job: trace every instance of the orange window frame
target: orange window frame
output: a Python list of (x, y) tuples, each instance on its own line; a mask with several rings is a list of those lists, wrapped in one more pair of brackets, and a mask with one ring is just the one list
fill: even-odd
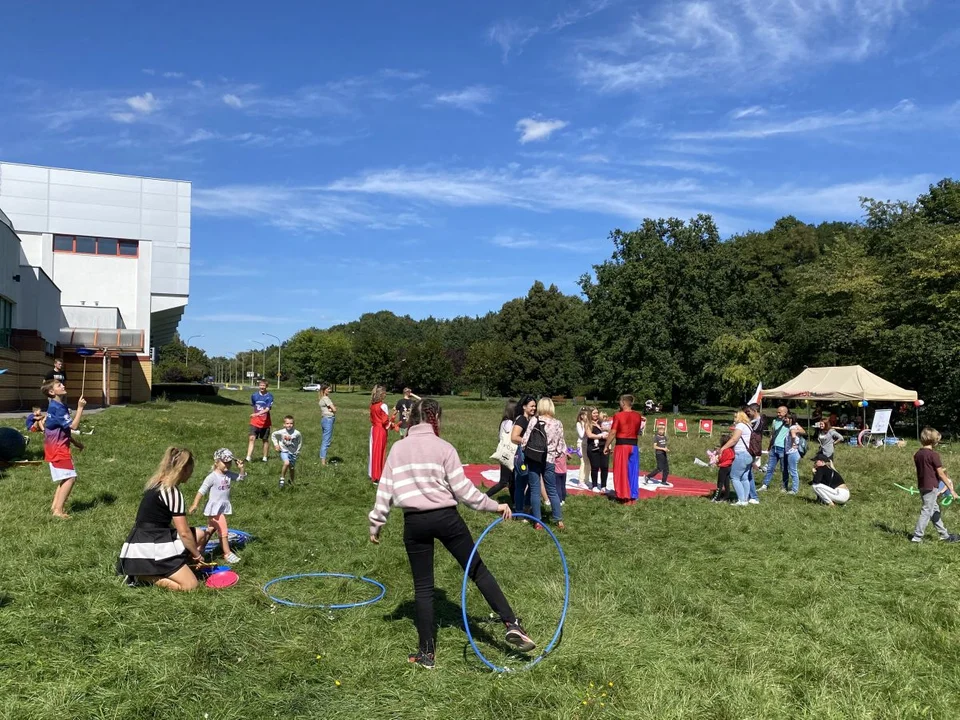
[[(90, 256), (135, 259), (139, 259), (139, 241), (119, 238), (111, 238), (95, 236), (79, 236), (82, 237), (91, 237), (94, 241), (94, 253), (77, 251), (76, 248), (78, 235), (67, 235), (57, 233), (53, 235), (53, 250), (55, 253), (72, 254), (82, 254)], [(105, 254), (97, 252), (100, 240), (112, 241), (117, 243), (117, 252), (114, 254)], [(136, 254), (121, 254), (120, 249), (122, 243), (133, 243), (136, 249)], [(57, 248), (57, 239), (71, 239), (71, 250), (66, 250)]]

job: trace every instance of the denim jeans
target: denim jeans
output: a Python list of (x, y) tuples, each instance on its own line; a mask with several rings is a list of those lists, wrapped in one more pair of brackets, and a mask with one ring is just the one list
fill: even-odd
[(771, 481), (777, 465), (782, 463), (782, 486), (785, 488), (787, 484), (787, 467), (783, 448), (774, 447), (769, 451), (767, 470), (763, 482), (764, 487), (768, 487)]
[(541, 508), (540, 477), (543, 471), (543, 465), (526, 461), (523, 456), (522, 451), (518, 451), (515, 467), (514, 500), (514, 512), (525, 513), (525, 506), (528, 501), (531, 508), (530, 514), (538, 520), (541, 520)]
[(748, 499), (759, 501), (754, 475), (754, 468), (755, 466), (752, 460), (748, 470), (749, 477), (748, 488)]
[(750, 469), (753, 459), (750, 455), (743, 453), (736, 453), (734, 459), (731, 471), (731, 480), (739, 503), (746, 503), (749, 498), (749, 475)]
[(544, 484), (551, 504), (551, 516), (554, 521), (558, 522), (562, 520), (561, 498), (557, 485), (558, 481), (554, 463), (545, 463), (543, 473)]
[(791, 481), (791, 492), (796, 493), (799, 491), (799, 478), (798, 467), (800, 459), (800, 455), (799, 452), (790, 452), (785, 455), (785, 462)]
[(332, 440), (335, 417), (323, 417), (321, 420), (322, 438), (320, 450), (320, 459), (326, 459), (328, 449)]

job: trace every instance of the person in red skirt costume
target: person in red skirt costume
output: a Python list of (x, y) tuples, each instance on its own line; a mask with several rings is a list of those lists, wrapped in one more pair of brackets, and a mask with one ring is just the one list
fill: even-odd
[(388, 440), (388, 430), (390, 426), (389, 408), (384, 401), (386, 396), (386, 387), (377, 384), (371, 394), (370, 416), (371, 428), (369, 446), (369, 463), (368, 470), (372, 483), (379, 483), (385, 463)]
[(618, 502), (634, 505), (639, 493), (639, 479), (640, 457), (638, 442), (638, 436), (641, 430), (643, 419), (642, 415), (632, 409), (634, 399), (632, 395), (626, 394), (619, 398), (620, 411), (613, 416), (612, 426), (604, 448), (604, 453), (609, 455), (611, 447), (615, 442), (613, 472), (615, 496)]

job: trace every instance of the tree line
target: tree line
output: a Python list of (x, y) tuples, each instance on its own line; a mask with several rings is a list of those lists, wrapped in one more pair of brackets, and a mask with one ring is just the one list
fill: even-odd
[[(860, 364), (891, 381), (919, 392), (928, 421), (957, 428), (960, 392), (960, 183), (945, 178), (912, 202), (861, 199), (865, 217), (859, 222), (804, 223), (792, 216), (782, 217), (769, 230), (745, 232), (722, 241), (712, 217), (647, 219), (634, 231), (611, 231), (612, 255), (580, 278), (581, 296), (571, 296), (535, 280), (527, 293), (482, 316), (416, 320), (387, 311), (364, 314), (358, 320), (324, 329), (312, 327), (297, 332), (283, 346), (283, 376), (300, 384), (312, 380), (369, 385), (380, 382), (395, 390), (407, 385), (427, 393), (473, 391), (502, 396), (524, 393), (609, 398), (624, 391), (678, 405), (741, 402), (761, 380), (769, 388), (812, 366)], [(226, 359), (209, 358), (191, 347), (196, 363), (173, 373), (190, 379)], [(276, 346), (266, 351), (266, 377), (276, 377)], [(179, 340), (164, 350), (161, 372), (168, 352), (182, 360), (186, 350)]]

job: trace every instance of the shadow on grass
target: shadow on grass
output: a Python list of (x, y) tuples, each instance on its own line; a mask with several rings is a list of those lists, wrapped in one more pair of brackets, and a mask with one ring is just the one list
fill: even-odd
[(886, 533), (896, 536), (904, 537), (908, 539), (912, 538), (913, 534), (911, 531), (905, 531), (901, 528), (896, 528), (881, 522), (874, 523), (874, 527)]
[[(505, 641), (504, 637), (492, 634), (487, 628), (496, 627), (503, 630), (503, 626), (498, 618), (474, 616), (468, 615), (472, 635), (475, 643), (489, 645), (519, 661), (528, 662), (534, 657), (519, 652)], [(434, 600), (434, 619), (435, 627), (463, 628), (463, 619), (460, 605), (450, 601), (444, 589), (435, 589)], [(416, 607), (413, 600), (401, 603), (389, 615), (384, 615), (384, 619), (388, 621), (407, 620), (414, 624), (416, 620)], [(474, 653), (469, 643), (465, 643), (463, 649), (464, 658), (467, 662)], [(477, 670), (485, 672), (489, 670), (477, 657)], [(562, 635), (555, 648), (559, 646)]]
[(214, 396), (175, 396), (167, 398), (172, 402), (193, 402), (218, 406), (225, 406), (248, 405), (250, 403), (232, 398), (218, 395)]
[(3, 593), (0, 596), (0, 608), (5, 608), (13, 604), (14, 600), (13, 601), (13, 596)]
[(116, 502), (117, 496), (109, 492), (102, 492), (91, 499), (78, 502), (73, 502), (70, 507), (70, 512), (77, 513), (85, 512), (93, 509), (100, 505), (110, 506)]

